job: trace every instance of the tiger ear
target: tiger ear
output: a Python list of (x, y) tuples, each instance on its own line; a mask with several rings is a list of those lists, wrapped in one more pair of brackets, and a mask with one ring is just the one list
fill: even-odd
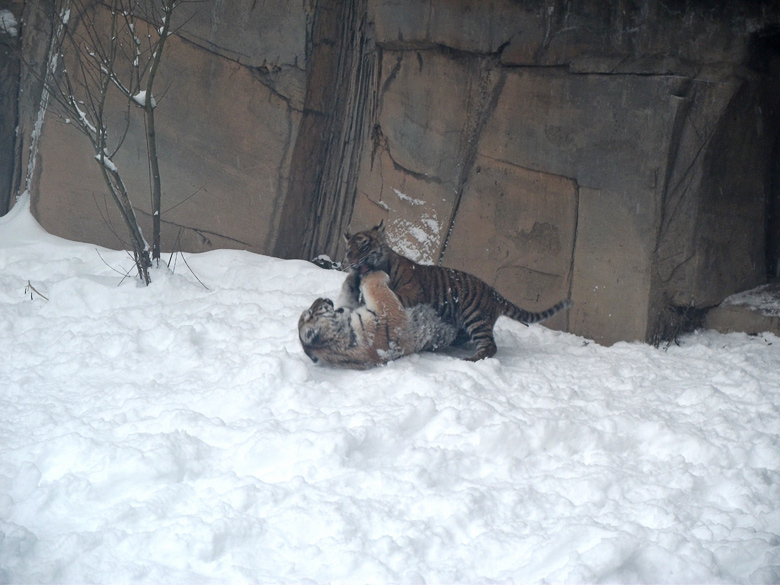
[(349, 231), (342, 233), (346, 243), (347, 241), (347, 244), (352, 237), (352, 236), (349, 232)]
[(374, 228), (373, 228), (376, 233), (381, 236), (384, 236), (385, 232), (384, 225), (384, 219), (382, 219), (378, 225)]

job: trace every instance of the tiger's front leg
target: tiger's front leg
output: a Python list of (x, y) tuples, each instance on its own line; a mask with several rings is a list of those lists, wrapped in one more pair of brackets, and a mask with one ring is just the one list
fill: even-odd
[(406, 332), (410, 326), (408, 315), (399, 299), (389, 287), (389, 278), (387, 274), (381, 271), (375, 271), (367, 274), (362, 278), (360, 285), (365, 308), (374, 314), (382, 325), (376, 333), (374, 344), (377, 349), (393, 352), (397, 358), (414, 350)]
[(359, 274), (355, 270), (350, 270), (343, 284), (339, 295), (337, 299), (336, 307), (342, 307), (352, 309), (358, 308), (360, 305), (360, 289), (361, 279)]
[(398, 298), (395, 294), (389, 287), (389, 278), (386, 273), (379, 271), (375, 271), (369, 273), (362, 278), (360, 285), (361, 290), (365, 307), (387, 320), (389, 324), (395, 327), (405, 324), (408, 318), (403, 306)]

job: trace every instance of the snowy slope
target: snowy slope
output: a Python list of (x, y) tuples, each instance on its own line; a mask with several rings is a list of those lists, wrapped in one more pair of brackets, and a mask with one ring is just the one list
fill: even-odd
[(301, 261), (284, 261), (233, 250), (186, 256), (202, 287), (180, 259), (174, 272), (156, 269), (148, 289), (116, 273), (133, 267), (126, 254), (54, 238), (35, 224), (24, 200), (0, 223), (0, 582), (199, 583), (215, 582), (420, 583), (534, 582), (777, 583), (780, 571), (780, 338), (697, 333), (664, 352), (640, 343), (601, 347), (580, 337), (501, 319), (497, 327), (498, 356), (472, 365), (445, 354), (412, 356), (363, 373), (312, 365), (298, 346), (296, 325), (299, 314), (316, 296), (336, 296), (342, 276)]

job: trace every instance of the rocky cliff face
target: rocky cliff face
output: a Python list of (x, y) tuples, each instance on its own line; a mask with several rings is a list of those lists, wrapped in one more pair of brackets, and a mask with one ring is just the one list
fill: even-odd
[[(281, 206), (287, 192), (291, 160), (303, 108), (308, 14), (298, 6), (293, 12), (286, 1), (264, 2), (262, 11), (252, 2), (184, 3), (176, 15), (185, 28), (169, 39), (159, 75), (160, 92), (156, 116), (163, 184), (163, 249), (204, 250), (221, 247), (237, 247), (263, 251), (272, 249)], [(55, 233), (114, 247), (121, 245), (115, 233), (121, 234), (122, 224), (108, 199), (88, 143), (59, 116), (55, 104), (49, 108), (41, 137), (36, 179), (33, 183), (33, 209), (43, 226)], [(149, 174), (145, 157), (145, 137), (142, 118), (132, 113), (125, 142), (114, 161), (122, 171), (146, 232), (150, 232)], [(121, 130), (128, 109), (120, 96), (114, 96), (114, 127)], [(47, 43), (47, 31), (33, 31), (23, 40), (30, 49)], [(32, 16), (38, 12), (33, 2), (24, 8)]]
[[(556, 324), (608, 344), (621, 339), (652, 339), (668, 335), (668, 311), (678, 307), (714, 305), (727, 295), (765, 281), (767, 210), (776, 194), (767, 178), (779, 129), (776, 78), (767, 71), (768, 41), (757, 50), (756, 38), (775, 38), (778, 6), (729, 3), (707, 8), (695, 3), (671, 9), (659, 3), (468, 2), (438, 1), (403, 3), (374, 1), (371, 5), (381, 70), (373, 149), (362, 167), (352, 224), (369, 225), (385, 217), (398, 246), (421, 259), (468, 270), (484, 278), (521, 305), (536, 309), (568, 296), (576, 306)], [(765, 68), (750, 65), (758, 52)]]
[[(171, 42), (160, 84), (168, 88), (157, 113), (163, 155), (164, 247), (198, 251), (227, 245), (285, 257), (341, 256), (341, 231), (361, 229), (384, 219), (395, 248), (416, 259), (464, 269), (482, 277), (519, 305), (536, 310), (568, 296), (576, 306), (552, 324), (606, 343), (668, 335), (669, 311), (713, 305), (729, 294), (765, 281), (780, 241), (780, 176), (779, 153), (780, 5), (774, 2), (677, 3), (609, 1), (570, 3), (559, 0), (322, 0), (302, 2), (196, 2), (179, 15), (185, 28)], [(33, 207), (42, 224), (54, 234), (116, 246), (106, 221), (99, 175), (71, 130), (50, 113), (45, 123)], [(142, 128), (132, 126), (119, 164), (133, 172), (137, 206), (148, 211)], [(29, 50), (42, 44), (26, 38)]]
[(16, 144), (16, 130), (18, 115), (18, 88), (20, 72), (20, 62), (18, 55), (21, 6), (4, 0), (0, 4), (0, 153), (6, 153), (0, 156), (0, 215), (7, 213), (10, 207), (15, 171), (14, 158), (13, 154)]

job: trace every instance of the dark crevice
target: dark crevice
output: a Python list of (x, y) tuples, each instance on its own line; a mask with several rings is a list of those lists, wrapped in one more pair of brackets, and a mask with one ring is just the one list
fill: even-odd
[(309, 258), (321, 254), (335, 255), (341, 243), (340, 236), (350, 221), (355, 198), (360, 159), (365, 144), (369, 139), (375, 113), (377, 57), (371, 25), (367, 20), (366, 0), (345, 3), (334, 0), (323, 0), (317, 3), (313, 19), (310, 60), (307, 64), (307, 78), (304, 110), (292, 157), (289, 186), (284, 202), (279, 224), (279, 231), (273, 254), (285, 258)]
[(675, 305), (668, 301), (662, 313), (661, 326), (652, 336), (649, 341), (656, 347), (662, 347), (666, 349), (673, 344), (679, 345), (679, 338), (686, 333), (690, 333), (703, 327), (706, 315), (714, 307), (710, 306), (697, 308), (692, 301), (687, 305)]
[(477, 90), (476, 104), (467, 114), (467, 119), (461, 141), (461, 169), (456, 188), (456, 196), (448, 222), (437, 264), (442, 265), (455, 224), (469, 174), (476, 160), (480, 136), (487, 121), (495, 110), (507, 77), (498, 62), (498, 55), (493, 55), (488, 59), (484, 59), (480, 64), (479, 86)]
[[(576, 265), (576, 253), (579, 235), (580, 191), (580, 187), (577, 181), (574, 181), (575, 194), (574, 197), (575, 202), (574, 215), (574, 227), (573, 231), (568, 280), (567, 285), (568, 299), (571, 301), (574, 289), (574, 277)], [(570, 330), (572, 311), (565, 311), (565, 317), (566, 331)]]
[(777, 96), (780, 91), (780, 24), (775, 24), (752, 34), (748, 47), (748, 56), (746, 60), (746, 66), (759, 73), (764, 86), (763, 99), (760, 107), (764, 115), (764, 123), (773, 139), (766, 177), (765, 231), (766, 235), (765, 255), (766, 272), (769, 279), (780, 279), (780, 106), (777, 102)]
[(380, 125), (375, 124), (372, 134), (372, 139), (374, 143), (374, 150), (372, 154), (372, 162), (376, 152), (380, 149), (386, 153), (395, 170), (422, 182), (439, 185), (445, 183), (440, 177), (428, 175), (405, 167), (394, 158)]
[(283, 72), (283, 68), (279, 67), (273, 67), (264, 66), (260, 67), (247, 67), (254, 78), (265, 87), (275, 96), (287, 104), (288, 108), (293, 110), (302, 111), (293, 106), (293, 100), (288, 96), (282, 93), (276, 89), (277, 79)]

